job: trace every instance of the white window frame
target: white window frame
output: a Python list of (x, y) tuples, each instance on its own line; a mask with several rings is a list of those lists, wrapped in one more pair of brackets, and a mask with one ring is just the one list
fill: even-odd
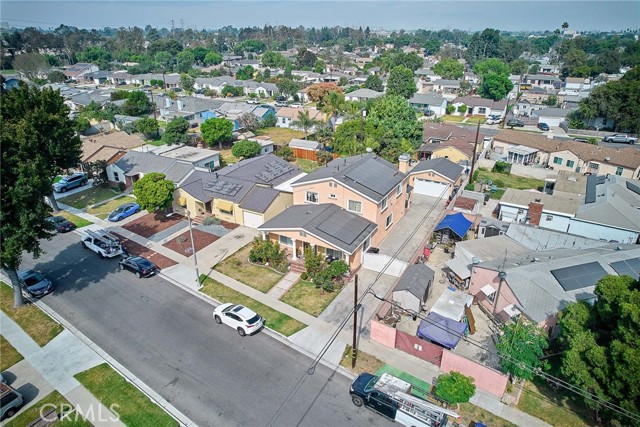
[(329, 199), (337, 199), (337, 198), (336, 194), (330, 194), (329, 197)]
[[(347, 211), (358, 214), (362, 214), (363, 207), (363, 203), (361, 201), (349, 199), (347, 201)], [(355, 204), (359, 204), (359, 210), (351, 209), (351, 205), (352, 201)]]
[(119, 182), (120, 182), (119, 177), (119, 173), (116, 171), (113, 172), (114, 181)]
[(388, 198), (389, 197), (385, 196), (380, 203), (380, 212), (384, 212), (388, 207)]
[(387, 229), (393, 225), (393, 212), (386, 217), (385, 224), (386, 225), (385, 229)]
[(622, 176), (623, 172), (624, 172), (624, 168), (620, 166), (616, 168), (616, 170), (615, 175), (618, 176)]
[(399, 197), (403, 194), (402, 185), (402, 183), (400, 183), (396, 188), (396, 196)]
[(556, 156), (555, 156), (553, 160), (553, 164), (562, 165), (563, 162), (563, 158)]
[[(293, 247), (293, 239), (287, 236), (279, 235), (279, 240), (280, 245), (288, 246), (289, 247)], [(291, 242), (287, 244), (287, 240)]]
[[(319, 204), (319, 196), (318, 192), (310, 191), (305, 191), (305, 203), (318, 204)], [(309, 200), (309, 195), (311, 194), (315, 195), (315, 201)]]

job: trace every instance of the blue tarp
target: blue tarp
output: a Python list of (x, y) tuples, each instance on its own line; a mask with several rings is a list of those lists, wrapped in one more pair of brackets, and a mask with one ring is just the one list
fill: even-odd
[(462, 213), (458, 212), (459, 213), (447, 215), (436, 227), (434, 231), (438, 231), (443, 230), (448, 228), (459, 237), (462, 239), (466, 234), (470, 228), (472, 224), (472, 222), (465, 218)]
[(455, 348), (458, 343), (467, 330), (467, 324), (443, 317), (433, 312), (428, 315), (426, 320), (422, 320), (417, 332), (417, 337), (437, 343), (447, 348), (451, 349)]

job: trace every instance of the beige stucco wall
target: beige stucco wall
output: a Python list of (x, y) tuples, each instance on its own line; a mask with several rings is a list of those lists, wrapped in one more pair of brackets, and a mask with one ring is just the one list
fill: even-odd
[(444, 147), (440, 149), (433, 152), (431, 157), (435, 159), (436, 158), (447, 158), (453, 162), (457, 164), (461, 161), (465, 160), (470, 161), (470, 158), (465, 154), (459, 150), (453, 147)]
[[(582, 171), (582, 161), (573, 153), (564, 149), (563, 151), (556, 152), (550, 153), (549, 158), (549, 166), (552, 166), (554, 170), (575, 171), (577, 167), (581, 167)], [(558, 157), (562, 159), (562, 163), (558, 164), (554, 163), (554, 157)], [(567, 161), (574, 161), (573, 166), (567, 166)]]
[(285, 210), (289, 207), (293, 205), (293, 195), (290, 193), (280, 192), (277, 198), (276, 198), (265, 212), (263, 216), (265, 222), (268, 221), (279, 214)]
[[(608, 174), (615, 175), (618, 167), (618, 165), (600, 162), (592, 162), (599, 164), (598, 173), (599, 175), (603, 175)], [(638, 176), (637, 172), (640, 168), (633, 170), (629, 168), (623, 167), (622, 174), (621, 176), (627, 178), (633, 178)]]
[(192, 216), (196, 216), (200, 214), (200, 212), (205, 210), (205, 206), (204, 202), (200, 202), (190, 195), (181, 189), (176, 189), (174, 192), (174, 201), (177, 205), (180, 197), (184, 197), (187, 202), (185, 208), (191, 212)]

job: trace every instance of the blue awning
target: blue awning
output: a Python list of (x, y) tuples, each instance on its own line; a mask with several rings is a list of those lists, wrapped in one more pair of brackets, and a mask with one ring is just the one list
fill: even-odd
[(470, 228), (472, 224), (462, 213), (458, 212), (458, 213), (447, 215), (436, 227), (434, 231), (440, 231), (448, 228), (459, 237), (462, 239), (466, 234)]
[(449, 319), (432, 312), (427, 316), (426, 320), (422, 320), (416, 334), (420, 338), (429, 340), (450, 349), (454, 349), (467, 330), (467, 324), (462, 322), (458, 322), (452, 319)]

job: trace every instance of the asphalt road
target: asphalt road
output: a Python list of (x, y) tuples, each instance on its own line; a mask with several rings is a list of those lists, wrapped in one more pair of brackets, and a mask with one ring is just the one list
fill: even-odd
[[(215, 324), (212, 318), (212, 306), (158, 277), (138, 280), (132, 273), (118, 271), (118, 259), (102, 260), (95, 253), (82, 248), (77, 233), (67, 233), (41, 243), (45, 254), (35, 261), (27, 254), (22, 267), (34, 267), (47, 275), (57, 287), (43, 301), (129, 370), (200, 426), (265, 426), (311, 363), (310, 359), (262, 332), (250, 337), (241, 338), (232, 328)], [(370, 410), (354, 407), (348, 393), (350, 379), (319, 364), (314, 375), (308, 376), (299, 391), (295, 394), (272, 426), (389, 426), (391, 422)]]

